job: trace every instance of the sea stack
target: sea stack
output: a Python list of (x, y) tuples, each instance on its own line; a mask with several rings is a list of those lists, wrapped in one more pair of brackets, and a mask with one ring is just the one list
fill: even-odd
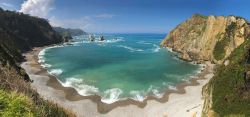
[(100, 41), (104, 41), (105, 40), (103, 35), (102, 37), (101, 35), (100, 40)]
[(90, 41), (93, 42), (95, 41), (95, 39), (94, 35), (90, 35), (89, 38)]

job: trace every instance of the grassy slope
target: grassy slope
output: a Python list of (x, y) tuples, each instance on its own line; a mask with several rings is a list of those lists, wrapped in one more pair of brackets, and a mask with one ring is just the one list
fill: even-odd
[(250, 40), (248, 40), (245, 42), (239, 47), (233, 51), (229, 58), (230, 64), (227, 66), (222, 65), (217, 68), (216, 71), (214, 78), (211, 80), (209, 84), (211, 85), (213, 90), (212, 95), (213, 104), (212, 105), (212, 109), (221, 116), (232, 116), (232, 115), (236, 116), (249, 117), (250, 115), (250, 89), (246, 87), (247, 82), (249, 86), (249, 82), (245, 81), (244, 79), (245, 75), (244, 75), (247, 70), (248, 68), (249, 70), (249, 63), (246, 61), (249, 61), (250, 41)]
[(60, 117), (75, 116), (70, 112), (65, 110), (52, 103), (42, 99), (37, 92), (30, 87), (30, 81), (29, 77), (25, 72), (19, 65), (19, 64), (23, 59), (22, 53), (29, 50), (34, 47), (47, 45), (61, 42), (62, 40), (60, 36), (52, 30), (52, 28), (46, 20), (44, 19), (33, 17), (26, 15), (13, 12), (7, 11), (0, 9), (0, 116), (13, 117), (13, 116), (18, 117), (34, 116), (43, 117)]
[(7, 93), (4, 91), (0, 90), (0, 109), (0, 116), (6, 117), (13, 116), (11, 117), (20, 116), (25, 116), (23, 117), (30, 116), (30, 117), (34, 116), (33, 112), (32, 111), (34, 107), (32, 107), (32, 105), (27, 96), (21, 95), (14, 92), (12, 93)]

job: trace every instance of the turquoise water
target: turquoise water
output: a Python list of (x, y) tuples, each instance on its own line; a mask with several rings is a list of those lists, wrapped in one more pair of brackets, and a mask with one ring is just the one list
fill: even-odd
[(198, 71), (200, 67), (196, 65), (176, 59), (173, 53), (164, 48), (159, 48), (160, 41), (166, 36), (162, 34), (108, 34), (104, 36), (106, 40), (105, 42), (89, 42), (85, 36), (80, 36), (73, 38), (76, 42), (71, 46), (67, 46), (51, 48), (41, 52), (39, 57), (44, 67), (46, 67), (50, 73), (57, 76), (64, 86), (73, 87), (82, 95), (91, 95), (96, 94), (102, 96), (102, 102), (111, 103), (120, 99), (130, 98), (141, 101), (147, 96), (150, 95), (161, 97), (165, 90), (170, 88), (173, 89), (176, 84), (188, 79)]

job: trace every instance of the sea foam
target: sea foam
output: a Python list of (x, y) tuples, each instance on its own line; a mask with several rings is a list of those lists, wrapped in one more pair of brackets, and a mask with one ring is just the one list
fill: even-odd
[(130, 46), (121, 45), (117, 45), (117, 47), (125, 48), (126, 49), (130, 50), (130, 52), (137, 52), (135, 51), (140, 52), (145, 50), (129, 47)]
[(53, 65), (47, 64), (42, 64), (40, 65), (44, 68), (49, 68)]
[(134, 91), (130, 91), (130, 95), (131, 95), (133, 100), (139, 101), (142, 102), (145, 98), (145, 92), (144, 91), (140, 91), (132, 90)]
[(153, 43), (149, 43), (144, 41), (137, 41), (139, 42), (135, 42), (139, 44), (144, 44), (149, 45), (147, 44), (151, 44)]
[(63, 70), (61, 69), (51, 69), (53, 70), (49, 70), (49, 73), (53, 75), (58, 76), (62, 74), (63, 72)]
[(152, 51), (155, 52), (159, 52), (161, 48), (159, 48), (161, 47), (155, 44), (152, 45), (156, 48), (153, 48)]
[(117, 88), (112, 88), (114, 89), (109, 89), (104, 92), (104, 95), (101, 100), (103, 102), (109, 104), (113, 103), (119, 100), (119, 96), (123, 93), (121, 89)]
[(45, 61), (44, 56), (47, 49), (44, 49), (40, 51), (38, 55), (38, 62), (40, 63), (44, 63)]
[(91, 86), (84, 84), (84, 83), (83, 79), (73, 78), (74, 77), (70, 78), (67, 78), (65, 82), (61, 84), (65, 87), (71, 87), (75, 88), (80, 95), (87, 96), (95, 94), (99, 92), (98, 88), (94, 87), (95, 86)]

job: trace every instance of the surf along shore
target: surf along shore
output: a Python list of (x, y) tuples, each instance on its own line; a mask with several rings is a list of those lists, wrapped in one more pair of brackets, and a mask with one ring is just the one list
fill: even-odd
[(39, 52), (48, 47), (38, 47), (40, 48), (35, 48), (31, 51), (25, 54), (26, 62), (23, 62), (21, 65), (33, 81), (31, 85), (43, 98), (48, 100), (54, 102), (60, 106), (73, 111), (77, 116), (82, 117), (82, 116), (87, 117), (97, 116), (108, 117), (118, 117), (116, 116), (125, 117), (130, 116), (143, 117), (147, 116), (149, 117), (153, 116), (155, 117), (170, 116), (182, 117), (193, 116), (195, 115), (200, 117), (204, 101), (202, 97), (202, 88), (213, 76), (213, 69), (214, 65), (209, 62), (204, 63), (206, 64), (203, 70), (187, 82), (183, 82), (176, 85), (176, 90), (166, 90), (166, 91), (162, 98), (159, 98), (151, 96), (147, 97), (143, 102), (136, 101), (132, 99), (121, 100), (110, 104), (103, 103), (100, 96), (96, 95), (90, 96), (81, 96), (74, 88), (70, 87), (65, 87), (58, 81), (56, 77), (49, 74), (46, 69), (43, 68), (38, 61), (38, 56)]

